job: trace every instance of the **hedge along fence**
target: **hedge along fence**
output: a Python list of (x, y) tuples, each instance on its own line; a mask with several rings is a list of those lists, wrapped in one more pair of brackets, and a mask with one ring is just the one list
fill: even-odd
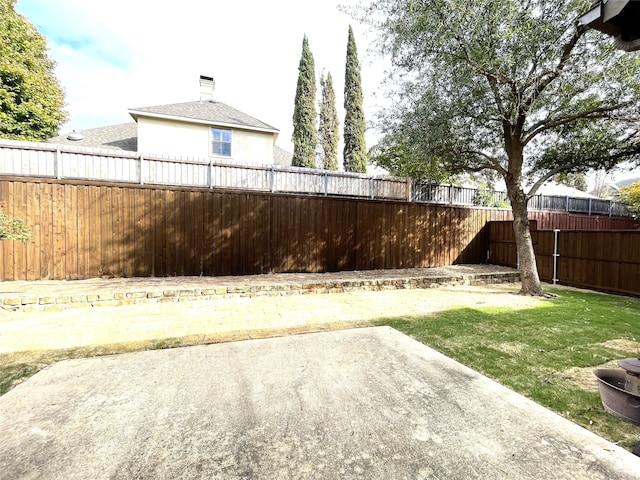
[[(623, 294), (640, 295), (640, 230), (597, 231), (589, 230), (568, 231), (564, 230), (539, 230), (532, 221), (532, 237), (540, 279), (545, 281)], [(517, 267), (517, 257), (512, 222), (489, 222), (489, 262), (493, 264)]]
[(8, 213), (22, 217), (34, 235), (28, 243), (0, 242), (0, 280), (81, 279), (105, 276), (126, 277), (200, 275), (233, 275), (287, 272), (309, 272), (426, 267), (484, 262), (486, 255), (485, 225), (491, 218), (502, 218), (507, 211), (389, 201), (215, 190), (204, 188), (118, 184), (65, 180), (6, 177), (0, 179), (0, 203)]

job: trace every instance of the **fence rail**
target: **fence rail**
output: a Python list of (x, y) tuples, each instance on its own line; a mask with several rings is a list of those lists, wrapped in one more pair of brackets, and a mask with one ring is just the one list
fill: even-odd
[[(132, 152), (33, 142), (16, 141), (0, 139), (0, 175), (119, 182), (139, 184), (167, 185), (238, 189), (266, 192), (281, 192), (396, 200), (415, 202), (471, 206), (508, 207), (508, 199), (505, 192), (448, 185), (424, 184), (413, 182), (409, 178), (388, 176), (371, 176), (359, 174), (273, 165), (256, 165), (221, 162), (183, 157), (149, 156)], [(593, 215), (629, 216), (623, 204), (609, 200), (537, 195), (528, 202), (531, 209), (552, 210)]]

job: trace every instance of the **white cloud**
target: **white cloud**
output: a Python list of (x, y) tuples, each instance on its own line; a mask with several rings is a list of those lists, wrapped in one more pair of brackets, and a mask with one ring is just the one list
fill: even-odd
[(129, 121), (128, 108), (195, 100), (199, 95), (198, 76), (203, 74), (215, 77), (217, 99), (280, 129), (279, 145), (290, 149), (293, 107), (303, 35), (307, 35), (314, 58), (318, 77), (322, 70), (331, 72), (337, 97), (336, 101), (339, 112), (343, 110), (342, 101), (348, 25), (353, 24), (362, 70), (366, 117), (371, 118), (374, 112), (368, 109), (376, 103), (373, 93), (381, 80), (381, 68), (376, 68), (365, 55), (368, 46), (363, 27), (336, 8), (339, 2), (316, 0), (237, 0), (233, 2), (203, 2), (199, 0), (182, 0), (177, 5), (137, 0), (117, 0), (90, 2), (79, 0), (18, 0), (17, 7), (47, 38), (51, 56), (57, 63), (56, 73), (66, 92), (70, 120), (61, 130), (81, 129)]

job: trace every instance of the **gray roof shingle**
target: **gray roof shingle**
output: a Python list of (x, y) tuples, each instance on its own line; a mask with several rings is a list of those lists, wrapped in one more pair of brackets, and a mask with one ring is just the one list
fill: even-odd
[(232, 125), (240, 127), (278, 132), (279, 130), (274, 127), (218, 101), (197, 101), (181, 103), (129, 109), (130, 114), (135, 118), (141, 114), (151, 114), (151, 116), (163, 116), (176, 117), (214, 124)]
[(291, 166), (292, 162), (293, 154), (285, 150), (277, 145), (274, 145), (274, 164), (284, 166)]
[(51, 143), (73, 145), (88, 147), (103, 148), (126, 151), (137, 152), (137, 125), (134, 121), (129, 123), (113, 125), (83, 130), (79, 132), (84, 138), (81, 140), (70, 140), (68, 134), (58, 136), (47, 140)]

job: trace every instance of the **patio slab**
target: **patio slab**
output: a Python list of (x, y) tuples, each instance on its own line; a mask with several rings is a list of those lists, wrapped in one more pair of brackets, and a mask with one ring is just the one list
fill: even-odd
[(285, 479), (573, 479), (636, 479), (640, 470), (639, 458), (424, 345), (388, 327), (375, 327), (109, 356), (56, 363), (0, 397), (0, 479)]

